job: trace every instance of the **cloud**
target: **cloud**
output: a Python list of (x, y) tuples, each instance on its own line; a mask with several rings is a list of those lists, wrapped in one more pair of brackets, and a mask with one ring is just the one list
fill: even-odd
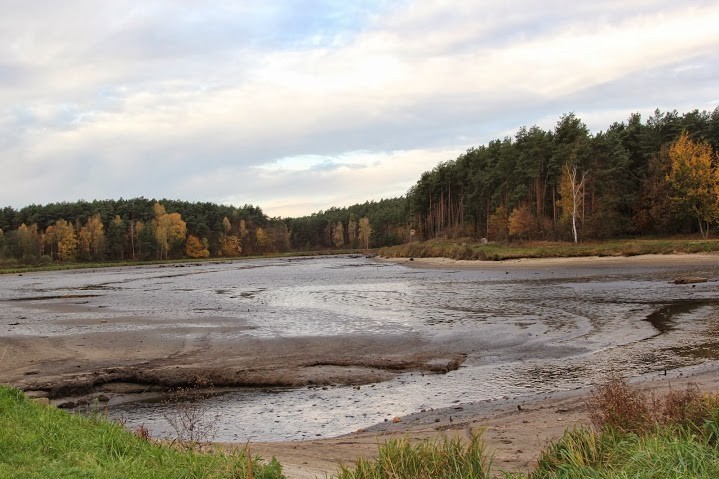
[(416, 181), (420, 173), (472, 146), (535, 123), (553, 125), (561, 114), (573, 110), (593, 128), (603, 128), (637, 110), (713, 108), (719, 55), (719, 6), (715, 2), (615, 1), (584, 2), (570, 7), (561, 1), (535, 2), (382, 1), (346, 2), (327, 0), (303, 1), (228, 2), (210, 1), (99, 2), (77, 0), (69, 2), (13, 2), (0, 19), (0, 158), (2, 199), (11, 205), (85, 198), (145, 196), (254, 203), (277, 215), (311, 213), (298, 205), (319, 209), (401, 194)]

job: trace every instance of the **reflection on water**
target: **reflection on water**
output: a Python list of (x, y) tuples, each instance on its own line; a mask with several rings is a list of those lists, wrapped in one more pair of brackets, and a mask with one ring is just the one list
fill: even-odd
[[(528, 267), (524, 269), (424, 270), (373, 262), (364, 258), (333, 257), (329, 258), (255, 260), (221, 264), (206, 263), (182, 267), (146, 267), (51, 273), (4, 277), (0, 289), (0, 326), (11, 325), (6, 334), (52, 336), (145, 330), (172, 332), (177, 325), (194, 328), (204, 341), (232, 341), (249, 338), (366, 335), (402, 337), (413, 334), (466, 351), (468, 359), (459, 370), (443, 375), (404, 374), (391, 381), (367, 386), (233, 391), (206, 400), (207, 408), (222, 417), (216, 440), (254, 440), (299, 439), (342, 434), (411, 412), (494, 398), (523, 396), (585, 386), (609, 370), (635, 375), (719, 358), (714, 332), (719, 304), (715, 285), (710, 282), (689, 287), (671, 284), (669, 279), (686, 271), (677, 268), (629, 267), (607, 270), (586, 268)], [(168, 433), (163, 404), (147, 403), (112, 406), (110, 414), (132, 427), (143, 424), (159, 436)], [(704, 276), (719, 276), (716, 270), (704, 265)]]

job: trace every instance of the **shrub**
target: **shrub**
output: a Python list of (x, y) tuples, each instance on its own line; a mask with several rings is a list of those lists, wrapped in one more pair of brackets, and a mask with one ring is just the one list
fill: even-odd
[(649, 399), (639, 390), (630, 386), (623, 378), (613, 377), (594, 390), (588, 402), (592, 424), (599, 430), (611, 430), (623, 432), (643, 433), (654, 429), (658, 426), (677, 426), (697, 431), (702, 430), (708, 420), (713, 419), (719, 410), (719, 398), (716, 394), (702, 393), (696, 384), (688, 384), (684, 391), (671, 390), (661, 397), (653, 396)]
[(639, 432), (647, 429), (649, 422), (649, 409), (645, 395), (639, 390), (631, 388), (623, 377), (611, 377), (608, 381), (596, 387), (588, 401), (591, 422), (599, 430), (613, 429), (624, 432)]

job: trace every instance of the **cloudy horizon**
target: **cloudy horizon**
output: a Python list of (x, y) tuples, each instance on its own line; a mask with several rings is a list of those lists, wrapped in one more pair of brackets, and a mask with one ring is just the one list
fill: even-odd
[(140, 196), (258, 206), (271, 216), (299, 216), (326, 209), (403, 195), (424, 172), (474, 146), (515, 133), (523, 125), (552, 129), (562, 114), (573, 112), (595, 132), (638, 111), (645, 118), (655, 110), (714, 110), (719, 104), (719, 3), (707, 1), (597, 1), (571, 5), (558, 1), (535, 2), (441, 1), (300, 1), (190, 2), (185, 0), (96, 2), (90, 0), (52, 1), (5, 2), (0, 20), (0, 205), (17, 208), (30, 204)]

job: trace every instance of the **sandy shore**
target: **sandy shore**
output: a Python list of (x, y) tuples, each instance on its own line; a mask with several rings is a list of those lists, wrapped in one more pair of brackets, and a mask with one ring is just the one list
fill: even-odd
[[(312, 441), (264, 443), (249, 444), (251, 451), (266, 458), (275, 457), (282, 463), (287, 479), (302, 479), (323, 478), (337, 471), (340, 464), (350, 465), (359, 457), (373, 458), (377, 456), (378, 445), (393, 439), (405, 438), (414, 441), (447, 437), (468, 438), (471, 433), (483, 432), (483, 437), (493, 458), (493, 471), (527, 472), (533, 469), (542, 450), (551, 442), (560, 438), (566, 429), (589, 425), (586, 401), (592, 390), (584, 388), (523, 400), (502, 400), (458, 405), (454, 407), (423, 412), (401, 418), (398, 423), (388, 422), (342, 437)], [(685, 388), (690, 384), (695, 384), (705, 391), (717, 391), (719, 387), (719, 363), (713, 362), (702, 365), (670, 371), (666, 376), (662, 374), (633, 379), (633, 383), (649, 393)]]

